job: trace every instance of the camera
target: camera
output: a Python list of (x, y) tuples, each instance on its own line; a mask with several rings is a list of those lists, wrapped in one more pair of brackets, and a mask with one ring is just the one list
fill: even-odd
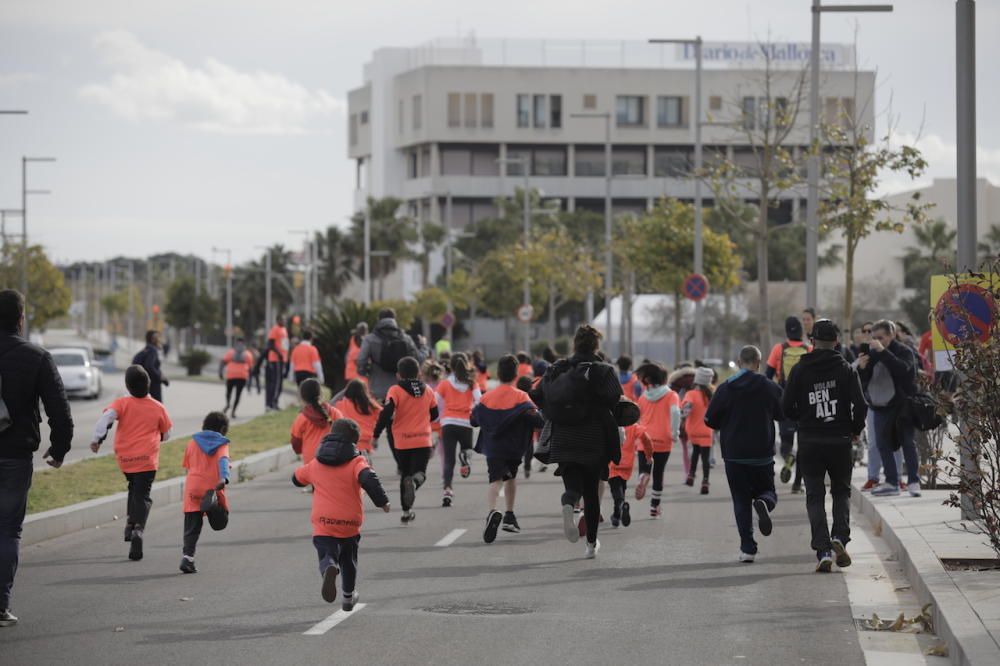
[(868, 343), (860, 343), (859, 348), (860, 354), (867, 355), (870, 353), (870, 344)]

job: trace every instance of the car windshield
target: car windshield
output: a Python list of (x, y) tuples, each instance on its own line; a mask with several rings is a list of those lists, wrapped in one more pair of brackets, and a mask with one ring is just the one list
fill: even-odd
[(57, 366), (64, 367), (82, 367), (86, 365), (84, 355), (73, 353), (55, 353), (52, 356)]

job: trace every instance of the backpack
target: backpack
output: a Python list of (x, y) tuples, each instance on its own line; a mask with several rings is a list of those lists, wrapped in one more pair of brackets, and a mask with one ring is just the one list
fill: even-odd
[(396, 373), (398, 364), (401, 359), (409, 355), (409, 345), (401, 332), (391, 337), (385, 336), (380, 333), (377, 336), (381, 339), (382, 343), (377, 365), (384, 371), (388, 373)]
[(802, 357), (809, 352), (805, 345), (791, 346), (787, 341), (782, 344), (781, 362), (779, 376), (779, 383), (783, 385), (787, 380), (792, 370)]
[(581, 363), (574, 366), (570, 366), (557, 374), (547, 373), (542, 380), (541, 388), (544, 399), (543, 414), (547, 420), (558, 425), (573, 425), (583, 423), (590, 413), (589, 396), (589, 381), (590, 363)]
[(933, 397), (927, 393), (921, 392), (907, 398), (907, 407), (911, 421), (916, 429), (925, 432), (934, 430), (941, 426), (944, 421), (937, 409), (937, 404)]

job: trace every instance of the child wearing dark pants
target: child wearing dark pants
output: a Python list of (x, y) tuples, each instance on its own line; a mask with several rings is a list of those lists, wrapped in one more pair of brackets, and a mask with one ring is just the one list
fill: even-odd
[(212, 529), (218, 531), (228, 526), (229, 506), (224, 490), (230, 479), (230, 461), (228, 431), (229, 420), (223, 412), (211, 412), (205, 417), (201, 431), (194, 434), (185, 451), (182, 464), (187, 471), (184, 487), (184, 529), (182, 558), (179, 568), (183, 573), (190, 574), (197, 573), (194, 558), (196, 548), (206, 515)]
[(342, 609), (352, 611), (360, 598), (356, 586), (358, 566), (358, 549), (364, 516), (361, 494), (362, 490), (386, 513), (390, 510), (389, 501), (378, 477), (356, 447), (361, 434), (357, 423), (350, 419), (338, 419), (332, 425), (330, 433), (324, 437), (312, 461), (296, 469), (292, 479), (294, 485), (301, 487), (312, 485), (314, 489), (311, 518), (313, 526), (313, 543), (317, 553), (322, 580), (321, 597), (329, 603), (335, 602), (337, 595), (337, 576), (341, 576), (341, 587), (343, 594)]
[(667, 371), (661, 366), (654, 363), (644, 363), (637, 371), (643, 382), (644, 392), (637, 402), (641, 413), (640, 424), (652, 443), (652, 461), (642, 453), (639, 457), (640, 476), (636, 489), (636, 500), (642, 499), (651, 478), (652, 488), (650, 507), (650, 518), (659, 518), (662, 514), (661, 504), (664, 473), (674, 442), (679, 441), (681, 423), (680, 400), (678, 394), (667, 386)]
[(611, 518), (612, 527), (629, 526), (631, 522), (630, 509), (629, 505), (625, 498), (627, 483), (633, 472), (636, 457), (637, 449), (642, 448), (638, 453), (643, 457), (652, 456), (652, 442), (638, 423), (620, 429), (622, 443), (621, 448), (621, 457), (618, 463), (610, 462), (608, 484), (613, 500), (613, 510)]

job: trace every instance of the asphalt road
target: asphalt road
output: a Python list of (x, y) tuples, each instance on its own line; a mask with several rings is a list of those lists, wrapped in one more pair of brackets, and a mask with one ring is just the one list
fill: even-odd
[[(394, 505), (389, 515), (368, 506), (361, 547), (359, 588), (364, 605), (329, 630), (303, 635), (340, 609), (322, 601), (309, 520), (310, 497), (290, 485), (291, 468), (234, 487), (229, 497), (234, 510), (227, 530), (217, 533), (205, 528), (197, 555), (198, 575), (179, 574), (182, 516), (179, 505), (154, 509), (146, 535), (146, 559), (130, 563), (118, 522), (24, 548), (13, 605), (22, 623), (0, 631), (2, 664), (278, 664), (364, 663), (369, 664), (510, 664), (543, 663), (598, 664), (864, 664), (865, 659), (848, 596), (848, 573), (814, 574), (803, 497), (781, 493), (773, 535), (764, 540), (757, 564), (737, 564), (738, 541), (722, 469), (714, 469), (713, 494), (703, 497), (681, 483), (681, 469), (671, 461), (662, 520), (646, 518), (647, 502), (633, 502), (635, 520), (630, 528), (601, 530), (602, 549), (596, 560), (583, 560), (584, 543), (569, 544), (562, 535), (558, 510), (561, 482), (550, 474), (535, 474), (519, 488), (517, 512), (523, 531), (517, 535), (502, 533), (492, 546), (482, 543), (485, 490), (485, 462), (477, 457), (471, 479), (456, 479), (456, 506), (441, 509), (437, 474), (417, 495), (417, 520), (408, 527), (399, 523), (398, 482), (384, 446), (375, 457)], [(856, 586), (887, 578), (857, 571)]]

